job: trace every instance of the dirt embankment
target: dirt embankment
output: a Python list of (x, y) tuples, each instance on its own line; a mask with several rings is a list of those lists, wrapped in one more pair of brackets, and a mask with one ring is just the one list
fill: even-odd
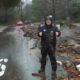
[(22, 29), (25, 33), (26, 38), (27, 37), (30, 37), (35, 39), (39, 39), (38, 34), (38, 27), (32, 27), (28, 26), (28, 27)]

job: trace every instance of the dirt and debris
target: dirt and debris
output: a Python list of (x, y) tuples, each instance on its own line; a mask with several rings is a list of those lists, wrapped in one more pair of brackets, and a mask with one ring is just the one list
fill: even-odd
[(25, 35), (23, 36), (30, 37), (35, 39), (39, 39), (37, 32), (38, 34), (38, 27), (33, 27), (27, 26), (27, 27), (22, 29), (25, 33)]
[[(58, 54), (58, 56), (64, 56), (64, 57), (69, 57), (70, 59), (69, 61), (64, 61), (62, 62), (63, 63), (63, 65), (66, 71), (68, 72), (68, 75), (69, 75), (68, 79), (65, 78), (65, 79), (61, 79), (61, 80), (79, 80), (80, 79), (80, 44), (79, 41), (80, 41), (80, 38), (79, 37), (80, 37), (80, 29), (79, 28), (75, 28), (75, 30), (73, 36), (70, 37), (74, 37), (73, 40), (72, 40), (73, 42), (68, 41), (69, 39), (65, 41), (64, 41), (64, 43), (62, 43), (57, 46), (57, 54)], [(74, 41), (73, 40), (74, 40)], [(73, 42), (74, 42), (74, 43)], [(73, 44), (72, 44), (73, 43)]]
[(76, 66), (80, 64), (80, 54), (78, 53), (80, 49), (80, 47), (73, 47), (76, 45), (71, 45), (67, 43), (68, 44), (64, 45), (63, 44), (59, 46), (58, 55), (61, 56), (69, 57), (71, 59), (69, 61), (63, 62), (63, 64), (66, 70), (71, 78), (76, 77), (80, 77), (80, 70), (79, 72), (80, 67), (78, 67), (78, 70)]

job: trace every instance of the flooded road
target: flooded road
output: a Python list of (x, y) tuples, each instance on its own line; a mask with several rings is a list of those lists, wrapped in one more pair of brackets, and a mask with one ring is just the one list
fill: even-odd
[[(14, 76), (15, 77), (17, 73), (15, 72), (16, 73), (15, 75), (13, 70), (17, 70), (20, 74), (19, 73), (17, 78), (21, 77), (22, 78), (23, 76), (24, 79), (22, 80), (25, 80), (25, 77), (24, 78), (25, 74), (26, 74), (27, 77), (27, 74), (25, 73), (23, 72), (26, 71), (27, 71), (26, 65), (27, 67), (27, 63), (28, 59), (27, 61), (28, 58), (25, 57), (29, 55), (27, 55), (28, 50), (27, 45), (25, 44), (27, 44), (25, 40), (22, 35), (22, 34), (19, 33), (19, 31), (14, 31), (12, 32), (1, 33), (1, 34), (0, 38), (1, 36), (0, 41), (0, 58), (8, 58), (9, 62), (9, 66), (8, 64), (9, 68), (9, 70), (8, 68), (6, 72), (5, 76), (6, 74), (5, 80), (7, 76), (8, 77), (8, 80), (11, 80), (11, 79), (9, 79), (10, 76)], [(13, 80), (17, 80), (19, 79), (15, 79), (12, 77), (12, 79)], [(9, 72), (9, 76), (8, 74)], [(16, 67), (13, 67), (14, 66)], [(9, 71), (10, 70), (12, 71)]]
[[(4, 33), (0, 33), (0, 56), (1, 60), (3, 58), (7, 58), (9, 61), (6, 65), (7, 68), (6, 69), (4, 76), (0, 77), (1, 78), (0, 80), (4, 80), (2, 79), (9, 80), (39, 80), (39, 78), (36, 78), (32, 76), (33, 71), (34, 72), (38, 72), (38, 71), (40, 67), (40, 63), (39, 59), (41, 55), (40, 56), (40, 51), (38, 47), (36, 45), (37, 41), (36, 43), (36, 39), (31, 39), (28, 37), (26, 38), (22, 35), (24, 34), (23, 32), (18, 30), (13, 29), (9, 31), (5, 31)], [(62, 75), (66, 77), (68, 76), (67, 73), (62, 66), (58, 66), (58, 68), (57, 72), (58, 76), (61, 76)], [(46, 66), (47, 66), (46, 69), (46, 74), (47, 78), (50, 78), (47, 80), (50, 80), (51, 70), (50, 62), (48, 59), (48, 62)], [(66, 30), (65, 28), (65, 31), (63, 30), (64, 33)]]

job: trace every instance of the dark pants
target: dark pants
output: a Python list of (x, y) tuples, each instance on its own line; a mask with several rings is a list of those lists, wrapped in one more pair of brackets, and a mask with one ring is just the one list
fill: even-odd
[(45, 71), (46, 61), (47, 54), (49, 57), (51, 62), (52, 70), (53, 71), (55, 71), (56, 73), (57, 67), (57, 66), (55, 54), (55, 46), (54, 48), (51, 46), (42, 46), (41, 49), (41, 56), (42, 54), (41, 63), (41, 70), (44, 71)]

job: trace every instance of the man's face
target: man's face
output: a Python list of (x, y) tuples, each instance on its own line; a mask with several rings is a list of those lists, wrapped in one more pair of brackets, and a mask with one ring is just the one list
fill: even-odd
[(53, 22), (49, 19), (47, 19), (46, 22), (47, 25), (51, 25), (52, 23)]

